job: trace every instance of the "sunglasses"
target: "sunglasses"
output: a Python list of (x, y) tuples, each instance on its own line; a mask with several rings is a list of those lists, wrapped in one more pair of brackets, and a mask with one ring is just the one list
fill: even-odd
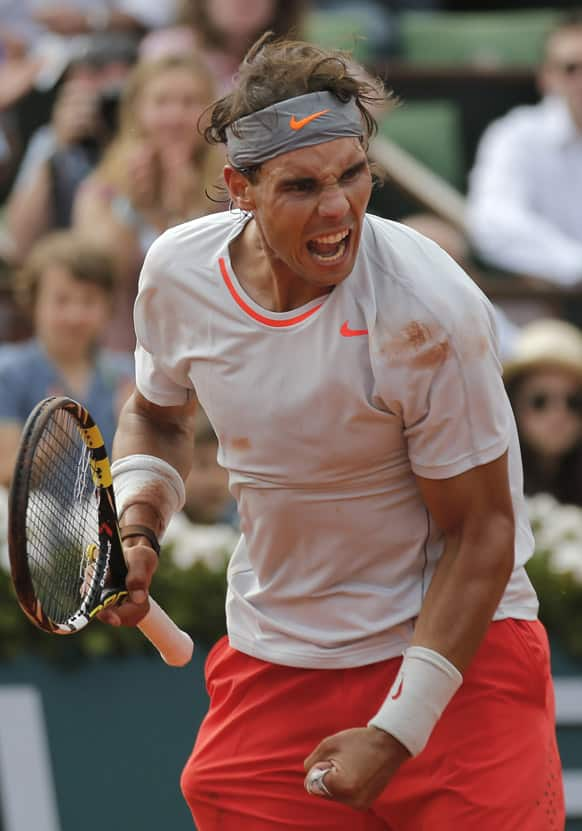
[(536, 393), (531, 394), (527, 401), (527, 406), (532, 410), (538, 412), (544, 412), (549, 408), (558, 404), (564, 405), (570, 413), (577, 415), (582, 416), (582, 392), (578, 392), (566, 394), (552, 394), (540, 391)]

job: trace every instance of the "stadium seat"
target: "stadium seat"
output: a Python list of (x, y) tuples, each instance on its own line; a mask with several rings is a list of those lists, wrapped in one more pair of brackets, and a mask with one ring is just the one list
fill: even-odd
[(324, 11), (309, 11), (304, 25), (305, 39), (325, 48), (336, 49), (343, 49), (351, 52), (358, 62), (365, 64), (371, 60), (373, 51), (367, 33), (367, 28), (362, 18), (352, 13), (332, 13)]
[(420, 65), (471, 65), (489, 67), (533, 67), (539, 62), (545, 34), (558, 15), (558, 10), (549, 8), (538, 10), (475, 12), (432, 12), (412, 11), (402, 12), (400, 20), (400, 40), (402, 59)]
[(442, 99), (404, 101), (383, 119), (380, 124), (379, 134), (385, 136), (406, 150), (419, 161), (423, 163), (435, 173), (457, 188), (462, 188), (464, 173), (463, 169), (464, 157), (461, 143), (462, 137), (459, 113), (453, 101)]

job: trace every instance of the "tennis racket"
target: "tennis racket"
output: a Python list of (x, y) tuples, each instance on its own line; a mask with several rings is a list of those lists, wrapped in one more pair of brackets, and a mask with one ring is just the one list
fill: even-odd
[[(109, 461), (102, 436), (87, 410), (68, 397), (50, 397), (39, 402), (30, 415), (24, 427), (9, 496), (9, 553), (13, 583), (20, 606), (35, 626), (46, 632), (65, 635), (82, 630), (104, 608), (118, 604), (126, 597), (125, 580), (127, 572), (118, 525)], [(192, 656), (193, 642), (150, 597), (150, 610), (137, 626), (159, 651), (165, 662), (173, 666), (184, 666)]]

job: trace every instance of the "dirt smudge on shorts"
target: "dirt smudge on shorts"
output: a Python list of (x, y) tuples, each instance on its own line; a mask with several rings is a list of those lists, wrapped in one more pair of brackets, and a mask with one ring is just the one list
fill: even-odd
[(234, 437), (231, 441), (231, 445), (234, 449), (242, 451), (249, 450), (251, 447), (251, 443), (248, 437), (240, 436), (242, 437)]

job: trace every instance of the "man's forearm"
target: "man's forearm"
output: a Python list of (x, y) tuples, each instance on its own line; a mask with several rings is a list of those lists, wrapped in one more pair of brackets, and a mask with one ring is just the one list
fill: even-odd
[(449, 539), (426, 596), (415, 629), (413, 644), (430, 648), (444, 656), (462, 673), (466, 670), (484, 635), (498, 605), (512, 572), (514, 560), (514, 523), (506, 517), (497, 516), (490, 519), (487, 531), (475, 536), (466, 535), (464, 539)]
[(487, 533), (479, 522), (480, 533), (467, 535), (461, 542), (458, 537), (450, 537), (420, 612), (411, 646), (407, 649), (398, 675), (383, 704), (368, 724), (392, 735), (414, 756), (422, 752), (436, 724), (453, 696), (462, 684), (463, 676), (484, 636), (509, 578), (513, 562), (513, 522), (495, 515), (492, 519), (494, 534)]

